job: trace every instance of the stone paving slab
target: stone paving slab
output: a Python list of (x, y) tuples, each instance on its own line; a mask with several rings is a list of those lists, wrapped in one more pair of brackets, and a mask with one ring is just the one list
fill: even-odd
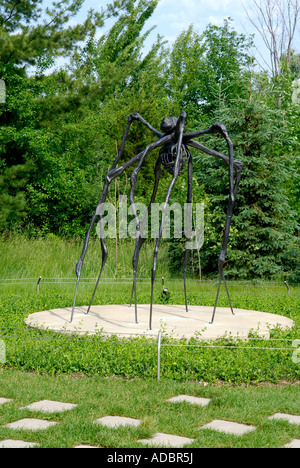
[(203, 407), (207, 406), (210, 402), (211, 401), (210, 399), (197, 397), (186, 395), (180, 395), (167, 400), (168, 401), (172, 403), (187, 402), (187, 403), (199, 405)]
[(161, 433), (156, 433), (153, 438), (140, 440), (138, 442), (142, 444), (147, 445), (153, 446), (155, 447), (160, 446), (176, 448), (181, 448), (194, 442), (194, 439), (169, 434)]
[(13, 400), (5, 398), (0, 398), (0, 405), (7, 403)]
[(215, 420), (201, 427), (201, 429), (210, 429), (229, 434), (232, 434), (240, 436), (253, 431), (256, 429), (254, 426), (246, 425), (234, 422), (227, 421), (221, 420)]
[(48, 428), (57, 424), (57, 422), (52, 422), (39, 419), (26, 418), (7, 424), (4, 426), (11, 429), (24, 430), (30, 430), (35, 431), (40, 430), (44, 430)]
[(295, 439), (293, 440), (289, 443), (284, 446), (286, 448), (300, 448), (300, 439)]
[(107, 416), (100, 418), (93, 422), (96, 424), (98, 424), (106, 426), (112, 428), (116, 428), (120, 426), (130, 426), (137, 427), (141, 424), (141, 420), (126, 417), (114, 416)]
[(276, 413), (272, 416), (268, 418), (271, 420), (276, 419), (282, 419), (287, 421), (291, 424), (300, 424), (300, 416), (298, 416), (282, 413)]
[(8, 439), (6, 440), (0, 441), (0, 448), (31, 448), (37, 446), (38, 446), (38, 444), (29, 442), (27, 442), (20, 440), (16, 440)]
[(22, 408), (20, 409), (28, 409), (32, 411), (39, 411), (49, 413), (54, 413), (67, 411), (72, 409), (76, 407), (78, 405), (74, 404), (66, 403), (56, 401), (46, 400), (41, 400), (41, 401), (33, 403), (29, 405)]
[(81, 448), (85, 449), (83, 448), (92, 449), (100, 448), (102, 447), (98, 447), (89, 445), (79, 445), (72, 448), (79, 449), (83, 449)]

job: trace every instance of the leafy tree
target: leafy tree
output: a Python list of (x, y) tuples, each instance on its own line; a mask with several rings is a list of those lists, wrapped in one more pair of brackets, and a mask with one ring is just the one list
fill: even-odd
[(179, 35), (170, 53), (170, 59), (166, 78), (166, 85), (170, 98), (177, 107), (186, 109), (190, 118), (190, 124), (194, 125), (194, 116), (198, 121), (200, 116), (205, 120), (205, 116), (211, 117), (213, 111), (220, 106), (220, 99), (234, 99), (241, 96), (243, 92), (243, 86), (239, 84), (239, 78), (252, 62), (252, 58), (249, 54), (249, 49), (252, 43), (252, 38), (248, 39), (245, 35), (238, 34), (231, 25), (231, 19), (224, 20), (224, 25), (220, 27), (209, 24), (203, 33), (199, 34), (194, 30), (193, 26)]
[(61, 0), (57, 2), (53, 2), (52, 6), (43, 11), (43, 0), (3, 0), (0, 6), (1, 72), (6, 69), (17, 65), (23, 68), (29, 65), (34, 66), (45, 56), (54, 57), (69, 56), (78, 46), (79, 42), (85, 40), (88, 35), (94, 35), (97, 28), (103, 26), (105, 17), (114, 15), (118, 9), (122, 9), (128, 0), (116, 0), (108, 6), (106, 11), (96, 12), (92, 9), (84, 23), (73, 26), (68, 25), (69, 20), (79, 12), (84, 0)]
[[(42, 0), (28, 0), (12, 1), (4, 0), (0, 6), (0, 76), (6, 83), (6, 104), (0, 104), (0, 148), (1, 162), (0, 166), (1, 186), (5, 183), (1, 197), (1, 204), (0, 208), (2, 224), (0, 230), (4, 229), (18, 217), (17, 213), (28, 214), (27, 225), (30, 219), (35, 223), (40, 219), (38, 224), (50, 229), (52, 220), (45, 206), (38, 210), (39, 202), (52, 199), (53, 207), (57, 209), (57, 204), (49, 189), (49, 185), (44, 185), (38, 197), (34, 198), (38, 191), (38, 185), (52, 177), (56, 181), (60, 180), (59, 187), (71, 187), (64, 179), (67, 173), (74, 182), (70, 170), (70, 160), (68, 155), (65, 159), (62, 140), (54, 147), (53, 142), (58, 143), (57, 133), (53, 123), (54, 117), (63, 112), (69, 112), (81, 105), (76, 92), (69, 93), (70, 79), (64, 71), (55, 72), (49, 76), (44, 73), (58, 57), (67, 57), (73, 54), (84, 39), (93, 37), (97, 28), (103, 25), (106, 17), (116, 15), (126, 7), (130, 0), (116, 0), (109, 5), (105, 11), (98, 12), (90, 11), (85, 23), (69, 27), (68, 22), (79, 10), (84, 0), (64, 0), (54, 4), (44, 12), (42, 8)], [(61, 193), (66, 205), (73, 210), (66, 194)], [(72, 186), (72, 192), (76, 192), (75, 181)]]
[[(163, 115), (168, 115), (168, 104), (162, 77), (164, 67), (162, 45), (160, 36), (147, 54), (143, 54), (144, 41), (152, 30), (143, 32), (147, 22), (157, 5), (157, 0), (141, 0), (137, 2), (132, 1), (128, 8), (113, 26), (107, 34), (98, 40), (89, 41), (81, 54), (75, 54), (70, 70), (73, 80), (87, 90), (83, 105), (95, 114), (95, 137), (98, 142), (101, 155), (104, 176), (117, 154), (118, 147), (129, 116), (132, 112), (137, 112), (159, 129)], [(134, 124), (130, 133), (125, 149), (124, 160), (131, 158), (142, 150), (153, 138), (152, 134), (139, 124)], [(151, 155), (147, 160), (138, 182), (137, 197), (146, 202), (150, 197), (155, 161), (155, 156)], [(118, 186), (118, 192), (122, 193), (129, 184), (126, 174), (116, 182)], [(127, 174), (129, 176), (131, 169), (129, 168)]]

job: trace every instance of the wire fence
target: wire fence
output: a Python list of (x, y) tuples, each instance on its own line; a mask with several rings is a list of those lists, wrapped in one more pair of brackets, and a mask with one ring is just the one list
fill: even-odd
[[(204, 341), (198, 344), (180, 343), (173, 343), (163, 342), (164, 337), (163, 332), (159, 331), (157, 336), (151, 336), (150, 340), (141, 341), (125, 339), (120, 340), (116, 334), (107, 332), (101, 332), (95, 335), (89, 335), (88, 338), (100, 340), (103, 345), (107, 344), (120, 345), (131, 345), (135, 346), (152, 347), (156, 347), (157, 371), (157, 380), (159, 381), (161, 377), (162, 350), (169, 348), (190, 348), (202, 350), (227, 349), (231, 351), (238, 350), (243, 350), (265, 352), (291, 352), (291, 358), (295, 364), (300, 364), (300, 339), (290, 338), (262, 338), (264, 337), (247, 338), (245, 342), (260, 341), (270, 344), (275, 344), (275, 346), (259, 346), (234, 344), (234, 337), (231, 337), (231, 342), (227, 344), (218, 344), (219, 341), (225, 338), (214, 339), (214, 344)], [(51, 340), (56, 341), (59, 339), (76, 341), (82, 340), (81, 332), (77, 331), (73, 331), (69, 334), (65, 332), (61, 334), (56, 332), (52, 334), (34, 335), (30, 333), (31, 328), (27, 329), (20, 327), (0, 327), (0, 337), (3, 344), (5, 339), (35, 340), (39, 341), (43, 340), (47, 341)], [(13, 331), (17, 331), (17, 334), (13, 334), (1, 333), (8, 330)], [(114, 341), (107, 340), (108, 336), (115, 337)], [(121, 333), (125, 336), (127, 335), (132, 337), (131, 333)], [(278, 346), (279, 341), (283, 343), (283, 346)], [(291, 346), (286, 346), (288, 342)]]
[[(37, 278), (0, 278), (0, 286), (35, 285), (39, 293), (39, 285), (57, 285), (76, 284), (76, 278), (58, 277), (60, 278), (46, 277), (41, 276)], [(250, 285), (248, 286), (267, 288), (276, 286), (286, 288), (288, 293), (290, 293), (292, 288), (299, 288), (300, 284), (294, 283), (289, 284), (287, 281), (262, 281), (253, 279), (255, 280), (226, 280), (227, 283), (234, 286), (243, 286)], [(118, 283), (125, 284), (132, 284), (133, 279), (126, 277), (105, 277), (100, 280), (105, 284), (114, 284)], [(207, 279), (203, 280), (192, 278), (188, 278), (188, 282), (193, 282), (204, 286), (208, 285), (213, 287), (217, 285), (219, 280)], [(159, 282), (163, 279), (172, 284), (182, 282), (184, 278), (156, 278), (155, 282)], [(80, 278), (81, 284), (93, 284), (97, 281), (97, 277)], [(137, 278), (137, 282), (144, 283), (151, 283), (151, 277), (141, 277)]]
[[(136, 340), (124, 339), (134, 336), (131, 334), (122, 333), (123, 340), (114, 333), (110, 333), (99, 330), (95, 335), (88, 335), (88, 339), (94, 339), (101, 340), (101, 343), (106, 344), (112, 343), (107, 337), (114, 336), (114, 345), (126, 345), (156, 347), (157, 353), (157, 379), (160, 380), (161, 374), (162, 350), (170, 348), (185, 348), (219, 350), (225, 349), (236, 350), (255, 350), (258, 352), (290, 352), (294, 355), (297, 354), (295, 362), (300, 363), (300, 339), (292, 338), (283, 338), (249, 337), (245, 339), (245, 343), (240, 343), (241, 338), (238, 337), (234, 344), (234, 337), (230, 337), (230, 342), (225, 342), (221, 343), (217, 340), (206, 342), (204, 340), (196, 344), (184, 343), (171, 343), (166, 340), (163, 332), (159, 331), (157, 336), (152, 336), (151, 339), (140, 341)], [(0, 338), (4, 339), (29, 340), (57, 340), (61, 339), (68, 340), (82, 340), (83, 336), (87, 336), (82, 330), (78, 331), (72, 331), (70, 335), (65, 331), (62, 333), (43, 333), (37, 334), (35, 329), (20, 327), (0, 327)], [(61, 277), (57, 278), (40, 276), (29, 278), (0, 278), (0, 288), (3, 286), (31, 286), (35, 287), (38, 294), (41, 287), (51, 285), (53, 286), (76, 285), (76, 278)], [(266, 281), (250, 280), (246, 281), (229, 280), (228, 283), (234, 286), (244, 286), (248, 285), (265, 288), (272, 287), (280, 287), (288, 294), (293, 293), (293, 289), (300, 286), (297, 284), (290, 285), (285, 281)], [(102, 279), (103, 284), (132, 284), (132, 278), (118, 278), (112, 277)], [(98, 278), (88, 277), (86, 278), (81, 278), (81, 284), (94, 285)], [(207, 279), (200, 282), (200, 285), (212, 287), (217, 286), (217, 281)], [(146, 284), (151, 283), (151, 278), (138, 278), (138, 282)], [(184, 280), (180, 278), (167, 279), (173, 285)], [(190, 279), (188, 280), (199, 284), (199, 279)], [(162, 280), (157, 277), (157, 282)], [(257, 344), (261, 341), (262, 346)], [(255, 341), (254, 345), (250, 343)]]

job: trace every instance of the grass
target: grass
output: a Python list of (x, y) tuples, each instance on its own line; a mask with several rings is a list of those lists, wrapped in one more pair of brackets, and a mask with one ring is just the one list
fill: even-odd
[[(196, 439), (190, 447), (222, 447), (226, 448), (281, 447), (293, 439), (300, 438), (300, 426), (292, 425), (285, 421), (268, 420), (276, 412), (295, 414), (300, 414), (300, 385), (287, 385), (277, 386), (267, 385), (249, 388), (224, 385), (211, 385), (205, 386), (190, 382), (163, 381), (159, 383), (151, 379), (146, 381), (138, 379), (126, 380), (117, 378), (58, 376), (40, 376), (3, 368), (0, 372), (0, 396), (13, 399), (10, 403), (0, 406), (0, 440), (12, 438), (36, 442), (43, 448), (73, 447), (82, 444), (105, 447), (124, 448), (135, 448), (142, 447), (138, 440), (152, 437), (157, 431)], [(258, 429), (242, 437), (217, 433), (210, 430), (203, 430), (199, 428), (215, 419), (223, 419), (253, 425)], [(74, 403), (79, 405), (71, 411), (48, 415), (19, 408), (43, 399)], [(40, 418), (60, 423), (44, 431), (33, 432), (8, 429), (5, 424), (27, 417)], [(110, 429), (94, 424), (93, 421), (107, 415), (116, 415), (141, 419), (143, 424), (137, 428), (128, 428)], [(212, 399), (209, 406), (204, 408), (185, 403), (171, 404), (165, 400), (181, 394), (188, 394)]]
[[(65, 240), (49, 234), (47, 239), (30, 239), (23, 237), (0, 238), (1, 267), (0, 274), (0, 280), (35, 278), (41, 277), (46, 278), (75, 278), (75, 267), (81, 253), (83, 245), (83, 240)], [(123, 277), (132, 278), (132, 258), (135, 246), (135, 241), (131, 239), (119, 239), (117, 248), (114, 239), (106, 239), (109, 255), (102, 278)], [(99, 238), (91, 238), (82, 273), (82, 277), (89, 278), (94, 278), (98, 276), (101, 264), (101, 250)], [(139, 277), (150, 278), (154, 245), (153, 240), (145, 243), (140, 253), (139, 266)], [(168, 276), (167, 244), (162, 243), (159, 255), (158, 276)]]

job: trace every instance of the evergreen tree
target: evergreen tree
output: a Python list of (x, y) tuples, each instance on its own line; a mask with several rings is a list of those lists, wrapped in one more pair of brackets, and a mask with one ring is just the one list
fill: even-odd
[[(217, 113), (216, 117), (227, 125), (229, 132), (234, 143), (235, 158), (244, 162), (243, 174), (233, 220), (228, 253), (229, 265), (229, 273), (234, 277), (245, 278), (249, 277), (272, 278), (282, 276), (287, 268), (284, 261), (286, 252), (292, 248), (295, 224), (285, 187), (289, 176), (289, 159), (287, 150), (288, 128), (282, 117), (281, 112), (271, 109), (259, 99), (259, 95), (252, 95), (252, 99), (234, 101), (231, 107), (224, 107)], [(205, 184), (205, 189), (211, 204), (211, 221), (218, 235), (218, 242), (220, 246), (220, 236), (226, 210), (226, 193), (228, 189), (227, 176), (227, 168), (205, 158), (200, 163), (203, 173), (208, 175), (208, 180), (212, 181), (214, 173), (220, 174), (213, 188)], [(208, 256), (209, 264), (214, 254), (215, 247), (207, 238)]]
[[(286, 270), (293, 270), (292, 262), (287, 260), (288, 252), (292, 253), (294, 247), (295, 219), (287, 192), (291, 169), (294, 165), (291, 147), (293, 137), (285, 106), (291, 94), (291, 89), (285, 84), (279, 91), (277, 83), (270, 82), (266, 74), (255, 74), (249, 67), (253, 61), (249, 52), (250, 41), (244, 36), (238, 36), (226, 22), (222, 28), (208, 26), (201, 41), (191, 28), (185, 36), (181, 35), (174, 47), (175, 55), (179, 50), (180, 43), (183, 50), (183, 63), (171, 56), (172, 70), (176, 70), (174, 63), (178, 65), (178, 73), (174, 73), (173, 89), (180, 92), (179, 99), (188, 106), (191, 119), (188, 123), (192, 130), (202, 129), (211, 125), (213, 121), (221, 121), (226, 125), (234, 146), (234, 157), (244, 163), (242, 180), (234, 210), (229, 240), (227, 274), (232, 277), (242, 278), (253, 277), (269, 278), (284, 275)], [(228, 166), (215, 158), (193, 150), (194, 168), (194, 180), (203, 185), (206, 196), (203, 200), (195, 200), (205, 202), (205, 242), (201, 252), (201, 260), (204, 273), (211, 274), (217, 271), (217, 262), (221, 247), (229, 193)], [(227, 148), (224, 139), (215, 135), (202, 138), (201, 142), (212, 149), (227, 153)], [(178, 249), (172, 244), (169, 251), (172, 258), (172, 265), (177, 265), (175, 256), (179, 255), (181, 264), (183, 259), (184, 246), (182, 242)], [(278, 108), (277, 99), (279, 92), (282, 97), (282, 107)], [(192, 66), (194, 57), (199, 65), (197, 70)], [(192, 87), (187, 84), (189, 75), (191, 79)], [(197, 269), (197, 258), (195, 258), (194, 269)], [(181, 83), (180, 75), (185, 76)]]
[(0, 7), (1, 71), (2, 75), (6, 69), (16, 65), (23, 68), (29, 65), (35, 66), (42, 57), (54, 57), (69, 56), (78, 46), (79, 41), (85, 40), (88, 35), (94, 35), (97, 28), (103, 26), (105, 17), (116, 14), (117, 9), (122, 9), (128, 0), (116, 0), (108, 6), (106, 11), (96, 12), (92, 9), (84, 23), (73, 26), (68, 25), (69, 20), (79, 12), (84, 0), (61, 0), (57, 2), (53, 2), (52, 6), (43, 10), (43, 0), (2, 0)]

